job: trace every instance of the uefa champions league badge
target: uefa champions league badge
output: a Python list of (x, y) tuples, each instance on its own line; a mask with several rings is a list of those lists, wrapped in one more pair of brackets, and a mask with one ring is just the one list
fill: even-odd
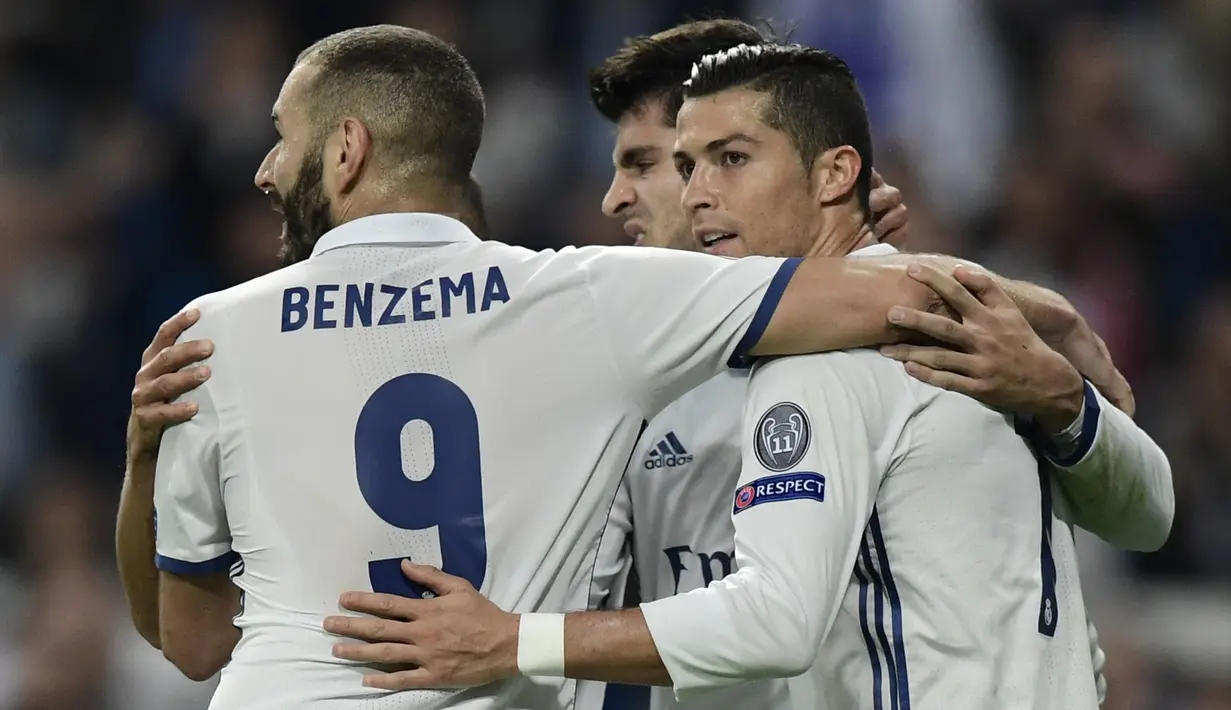
[(754, 435), (754, 450), (759, 461), (766, 469), (776, 472), (784, 472), (800, 462), (807, 450), (810, 442), (810, 425), (806, 415), (800, 407), (790, 402), (783, 402), (774, 405), (759, 419)]
[(738, 512), (751, 506), (755, 500), (755, 486), (751, 485), (746, 485), (739, 489), (736, 495), (734, 504), (735, 512)]

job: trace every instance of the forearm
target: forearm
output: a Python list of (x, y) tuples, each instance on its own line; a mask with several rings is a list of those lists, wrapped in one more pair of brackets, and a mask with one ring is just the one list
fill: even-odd
[(671, 679), (661, 659), (640, 608), (630, 610), (577, 612), (568, 614), (565, 620), (565, 670), (567, 677), (618, 683), (670, 686)]
[(1087, 396), (1083, 425), (1088, 440), (1067, 456), (1053, 459), (1057, 466), (1056, 478), (1074, 510), (1074, 523), (1112, 544), (1125, 549), (1143, 551), (1155, 551), (1164, 544), (1170, 532), (1175, 506), (1171, 469), (1166, 455), (1157, 444), (1126, 415), (1100, 397), (1092, 387), (1086, 386)]
[(909, 277), (906, 272), (907, 261), (889, 257), (850, 259), (812, 257), (803, 260), (793, 276), (767, 327), (750, 354), (760, 356), (787, 355), (855, 348), (902, 341), (906, 333), (888, 323), (888, 312), (894, 305), (934, 312), (942, 302), (929, 288)]
[(643, 604), (640, 608), (609, 612), (578, 612), (565, 616), (565, 676), (573, 678), (633, 684), (675, 686), (677, 693), (719, 688), (750, 680), (798, 675), (811, 663), (814, 646), (805, 640), (807, 620), (782, 601), (778, 592), (763, 583), (763, 576), (746, 569), (720, 585)]
[(122, 489), (116, 527), (116, 554), (118, 570), (125, 592), (134, 625), (143, 638), (155, 648), (161, 648), (159, 621), (159, 572), (155, 565), (155, 539), (153, 494), (155, 461), (135, 460), (128, 465)]
[(222, 669), (229, 661), (241, 634), (232, 621), (240, 611), (240, 591), (230, 580), (228, 573), (224, 572), (185, 577), (165, 572), (161, 572), (159, 608), (160, 616), (161, 649), (166, 657), (190, 679), (200, 681), (210, 678)]
[(990, 274), (1002, 289), (1006, 292), (1041, 339), (1050, 346), (1063, 354), (1066, 341), (1081, 328), (1082, 318), (1069, 301), (1058, 293), (1049, 289), (1027, 282), (1014, 280), (995, 274)]
[(965, 266), (987, 273), (1012, 300), (1035, 331), (1047, 344), (1063, 354), (1062, 345), (1080, 326), (1081, 316), (1064, 297), (1052, 290), (1033, 284), (1004, 277), (970, 261), (946, 255), (911, 253), (884, 257), (887, 262), (904, 264), (914, 262), (926, 264), (950, 274), (956, 266)]

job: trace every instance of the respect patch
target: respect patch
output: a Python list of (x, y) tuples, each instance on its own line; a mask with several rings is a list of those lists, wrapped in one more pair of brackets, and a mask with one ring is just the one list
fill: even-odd
[(753, 481), (740, 487), (735, 494), (733, 509), (734, 515), (757, 505), (774, 502), (805, 499), (823, 502), (825, 491), (825, 478), (821, 473), (804, 471), (767, 476)]

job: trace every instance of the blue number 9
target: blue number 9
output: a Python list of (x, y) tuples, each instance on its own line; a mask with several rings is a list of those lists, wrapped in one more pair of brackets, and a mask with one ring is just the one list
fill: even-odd
[[(487, 558), (477, 415), (469, 398), (454, 382), (432, 374), (413, 372), (386, 382), (373, 393), (360, 412), (355, 433), (356, 469), (359, 487), (368, 506), (387, 523), (408, 531), (438, 527), (443, 571), (466, 579), (479, 590), (485, 577)], [(433, 430), (434, 464), (431, 474), (422, 481), (412, 481), (403, 473), (401, 432), (408, 423), (418, 420), (425, 422)], [(406, 579), (400, 569), (400, 558), (369, 561), (369, 578), (374, 592), (423, 597), (428, 590)]]

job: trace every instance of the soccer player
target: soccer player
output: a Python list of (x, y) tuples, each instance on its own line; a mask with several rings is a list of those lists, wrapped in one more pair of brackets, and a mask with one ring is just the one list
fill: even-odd
[[(742, 679), (793, 675), (809, 670), (828, 626), (834, 628), (809, 681), (793, 682), (795, 707), (815, 707), (812, 693), (827, 692), (832, 707), (947, 706), (956, 698), (972, 707), (1092, 707), (1097, 701), (1070, 535), (1050, 511), (1052, 494), (1063, 513), (1064, 502), (1012, 424), (999, 414), (911, 379), (891, 362), (867, 351), (778, 360), (753, 378), (744, 440), (745, 478), (733, 497), (741, 571), (707, 589), (645, 605), (642, 612), (570, 615), (558, 637), (524, 634), (514, 641), (492, 637), (512, 627), (503, 614), (455, 580), (419, 567), (406, 568), (415, 580), (432, 583), (445, 596), (430, 602), (388, 599), (346, 606), (406, 616), (410, 624), (338, 620), (414, 646), (404, 657), (383, 643), (382, 654), (419, 664), (391, 685), (482, 682), (517, 670), (650, 683), (673, 679), (678, 690), (725, 686)], [(703, 240), (719, 235), (736, 254), (765, 250), (842, 254), (862, 245), (854, 216), (866, 213), (867, 173), (859, 155), (872, 153), (861, 99), (845, 65), (823, 51), (746, 47), (703, 63), (680, 119), (678, 167), (692, 178), (685, 199), (694, 215), (694, 233)], [(1167, 469), (1162, 452), (1078, 378), (1076, 404), (1039, 410), (1037, 426), (1056, 434), (1077, 423), (1075, 440), (1038, 438), (1058, 464), (1072, 464), (1077, 478), (1112, 456)], [(1070, 368), (1056, 353), (1041, 353), (1054, 375), (1037, 380), (1059, 396)], [(969, 315), (980, 313), (959, 283), (936, 283)], [(529, 668), (520, 662), (522, 644), (534, 647), (552, 661)], [(999, 294), (988, 280), (962, 277), (991, 303)], [(813, 243), (796, 242), (800, 223), (815, 225)], [(1010, 346), (1048, 351), (1025, 327), (1032, 338)], [(442, 627), (466, 642), (452, 648), (440, 636)]]
[[(747, 372), (731, 370), (687, 393), (648, 423), (635, 448), (603, 538), (596, 576), (595, 602), (621, 591), (617, 583), (630, 561), (633, 566), (633, 599), (649, 601), (700, 588), (733, 572), (734, 542), (730, 516), (730, 489), (740, 473), (739, 428)], [(679, 205), (684, 184), (671, 159), (675, 136), (675, 117), (691, 67), (699, 57), (743, 44), (757, 44), (770, 39), (754, 26), (731, 18), (689, 22), (653, 35), (628, 39), (625, 46), (589, 73), (589, 92), (596, 110), (616, 127), (612, 183), (602, 202), (603, 213), (622, 222), (627, 235), (640, 245), (697, 251), (688, 214)], [(786, 706), (786, 685), (774, 678), (722, 690), (722, 703), (745, 710), (769, 709)], [(902, 237), (906, 223), (899, 192), (882, 185), (874, 209), (878, 235)], [(647, 688), (651, 710), (710, 707), (710, 698), (679, 704), (669, 687)], [(614, 687), (612, 697), (636, 697), (638, 693)]]
[[(603, 546), (618, 549), (627, 540), (632, 546), (638, 599), (646, 602), (702, 587), (733, 571), (734, 549), (729, 492), (740, 474), (739, 410), (742, 406), (747, 373), (731, 371), (711, 380), (673, 403), (647, 425), (628, 468)], [(597, 110), (617, 126), (613, 182), (602, 204), (605, 214), (624, 221), (626, 231), (642, 245), (696, 250), (687, 213), (678, 206), (683, 184), (669, 158), (675, 138), (674, 118), (683, 85), (696, 58), (744, 44), (756, 44), (767, 39), (757, 28), (736, 20), (708, 20), (686, 23), (655, 35), (636, 38), (590, 73), (590, 94)], [(1090, 478), (1069, 477), (1064, 490), (1074, 499), (1081, 520), (1115, 543), (1131, 548), (1157, 546), (1166, 535), (1173, 507), (1164, 469), (1121, 469), (1113, 472), (1122, 485), (1099, 492), (1078, 490), (1093, 485)], [(899, 195), (880, 182), (874, 172), (869, 200), (877, 234), (891, 238), (906, 225)], [(786, 684), (767, 679), (722, 691), (722, 698), (743, 708), (774, 707)], [(1139, 475), (1149, 476), (1137, 511), (1130, 511), (1114, 493), (1131, 491)], [(652, 709), (680, 707), (669, 688), (652, 688)], [(600, 565), (599, 583), (616, 576), (618, 562)], [(598, 591), (599, 598), (611, 588), (603, 583)], [(702, 706), (710, 701), (703, 697), (690, 705)]]
[[(760, 355), (806, 352), (893, 340), (897, 334), (883, 315), (895, 304), (927, 308), (935, 296), (898, 266), (831, 259), (724, 259), (667, 250), (600, 248), (537, 252), (479, 240), (465, 224), (479, 221), (469, 175), (482, 133), (484, 108), (480, 87), (469, 65), (451, 46), (421, 31), (383, 25), (343, 32), (315, 43), (298, 57), (273, 108), (279, 139), (257, 172), (256, 183), (285, 215), (282, 270), (195, 301), (165, 332), (190, 322), (208, 362), (191, 373), (208, 379), (176, 404), (177, 416), (193, 415), (158, 438), (137, 411), (117, 531), (118, 562), (136, 626), (189, 678), (205, 679), (226, 666), (212, 708), (350, 707), (379, 692), (361, 681), (375, 669), (336, 659), (321, 622), (344, 590), (358, 588), (407, 595), (423, 593), (400, 574), (398, 562), (409, 555), (460, 575), (506, 608), (528, 611), (586, 608), (598, 539), (640, 424), (672, 400), (726, 368)], [(484, 707), (540, 707), (571, 702), (573, 682), (514, 679), (483, 690)], [(444, 707), (474, 699), (476, 693), (425, 691), (403, 696), (405, 706)]]

